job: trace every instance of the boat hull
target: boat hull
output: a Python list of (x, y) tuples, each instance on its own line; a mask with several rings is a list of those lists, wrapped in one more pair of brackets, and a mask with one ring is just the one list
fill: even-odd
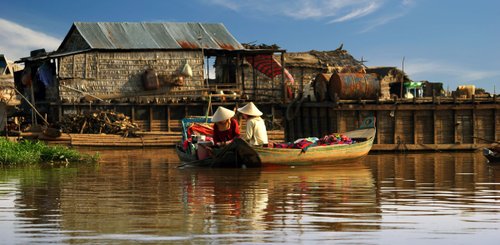
[(306, 152), (301, 149), (279, 148), (271, 148), (259, 147), (255, 149), (261, 160), (263, 165), (309, 165), (321, 162), (333, 162), (343, 160), (347, 160), (359, 158), (367, 155), (372, 147), (376, 130), (373, 127), (368, 129), (362, 129), (344, 133), (344, 135), (354, 139), (359, 138), (365, 138), (365, 141), (352, 144), (338, 144), (334, 145), (310, 147)]

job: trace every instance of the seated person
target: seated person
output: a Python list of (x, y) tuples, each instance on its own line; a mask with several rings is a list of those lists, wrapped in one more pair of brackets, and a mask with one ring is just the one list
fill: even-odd
[(240, 131), (239, 126), (237, 120), (233, 118), (235, 112), (226, 108), (219, 106), (212, 118), (212, 122), (214, 123), (213, 130), (213, 139), (215, 145), (220, 146), (230, 143), (233, 139), (240, 136)]
[(252, 103), (254, 102), (250, 102), (246, 105), (238, 109), (238, 112), (242, 113), (244, 118), (247, 122), (246, 127), (246, 131), (243, 137), (250, 145), (268, 146), (268, 139), (267, 132), (264, 120), (260, 117), (263, 113)]

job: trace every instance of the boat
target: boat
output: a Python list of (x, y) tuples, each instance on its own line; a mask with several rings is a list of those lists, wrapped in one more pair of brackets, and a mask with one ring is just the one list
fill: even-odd
[(375, 137), (376, 129), (374, 128), (364, 128), (347, 132), (341, 134), (350, 138), (354, 142), (350, 144), (337, 144), (309, 147), (305, 152), (304, 149), (288, 148), (279, 148), (257, 147), (254, 148), (261, 159), (263, 165), (309, 165), (321, 162), (335, 162), (354, 159), (362, 157), (368, 154), (371, 149)]
[[(367, 155), (371, 149), (375, 136), (376, 131), (375, 127), (363, 128), (335, 135), (342, 135), (350, 139), (350, 142), (345, 144), (315, 145), (303, 148), (280, 148), (256, 146), (251, 148), (246, 142), (241, 139), (236, 139), (229, 145), (217, 150), (224, 153), (231, 152), (236, 152), (237, 157), (240, 161), (244, 158), (250, 159), (248, 163), (243, 163), (226, 162), (236, 158), (226, 158), (222, 160), (223, 155), (217, 153), (206, 159), (199, 160), (196, 151), (196, 145), (191, 142), (187, 144), (184, 143), (189, 137), (186, 133), (190, 124), (204, 121), (198, 117), (191, 119), (183, 119), (182, 123), (183, 129), (183, 142), (176, 146), (176, 151), (179, 158), (183, 163), (181, 166), (220, 166), (246, 166), (257, 167), (269, 165), (309, 165), (321, 162), (332, 162), (355, 159)], [(245, 157), (242, 157), (239, 151), (243, 152)]]
[(500, 164), (500, 154), (499, 147), (495, 148), (483, 148), (483, 157), (484, 155), (487, 159), (489, 163), (496, 164)]

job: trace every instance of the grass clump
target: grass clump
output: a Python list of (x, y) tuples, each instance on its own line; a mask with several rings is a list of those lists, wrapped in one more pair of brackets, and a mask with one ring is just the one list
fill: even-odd
[(75, 150), (62, 146), (49, 146), (39, 141), (31, 141), (11, 142), (4, 138), (0, 138), (0, 164), (12, 165), (17, 164), (55, 163), (56, 162), (93, 162), (97, 161), (98, 155), (92, 156), (82, 154)]

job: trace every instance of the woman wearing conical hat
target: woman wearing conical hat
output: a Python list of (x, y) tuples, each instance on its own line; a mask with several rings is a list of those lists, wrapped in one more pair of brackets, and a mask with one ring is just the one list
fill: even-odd
[(264, 120), (260, 117), (263, 113), (252, 103), (254, 102), (250, 102), (246, 105), (238, 109), (238, 112), (242, 113), (244, 118), (247, 122), (246, 127), (246, 131), (243, 137), (250, 145), (262, 145), (267, 146), (268, 140), (267, 132)]
[(223, 145), (227, 143), (237, 137), (240, 137), (240, 132), (239, 125), (236, 119), (233, 118), (235, 112), (226, 108), (219, 106), (212, 118), (212, 122), (214, 122), (213, 131), (213, 140), (216, 145)]

